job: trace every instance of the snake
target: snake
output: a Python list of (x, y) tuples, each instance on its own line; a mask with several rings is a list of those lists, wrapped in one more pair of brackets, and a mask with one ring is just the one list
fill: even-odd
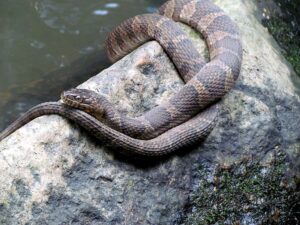
[[(81, 89), (72, 89), (62, 94), (63, 103), (57, 102), (48, 102), (35, 106), (18, 119), (0, 134), (0, 141), (19, 128), (39, 116), (51, 114), (57, 114), (75, 122), (84, 128), (90, 133), (98, 138), (109, 142), (114, 146), (122, 148), (125, 152), (148, 156), (159, 156), (168, 154), (178, 149), (196, 142), (206, 137), (212, 130), (216, 122), (220, 105), (219, 100), (232, 88), (240, 73), (242, 57), (242, 47), (237, 26), (220, 8), (208, 0), (169, 0), (159, 8), (157, 13), (141, 15), (132, 18), (125, 21), (109, 34), (106, 43), (109, 58), (113, 61), (117, 61), (142, 44), (153, 39), (158, 41), (172, 60), (186, 84), (175, 94), (169, 99), (139, 117), (131, 118), (118, 113), (107, 99), (89, 90)], [(206, 42), (211, 60), (206, 64), (187, 37), (175, 22), (186, 23), (202, 34)], [(98, 120), (98, 114), (104, 117), (104, 121)], [(96, 102), (99, 106), (95, 107)]]

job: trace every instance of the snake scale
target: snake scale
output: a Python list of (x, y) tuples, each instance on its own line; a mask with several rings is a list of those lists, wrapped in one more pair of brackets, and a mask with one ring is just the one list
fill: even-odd
[[(219, 103), (215, 103), (232, 88), (240, 72), (242, 57), (242, 48), (237, 27), (231, 19), (218, 7), (208, 0), (170, 0), (160, 7), (157, 14), (147, 14), (134, 17), (125, 21), (109, 34), (106, 45), (109, 57), (112, 61), (116, 61), (133, 50), (138, 46), (153, 38), (158, 41), (172, 60), (186, 84), (171, 98), (137, 118), (130, 118), (120, 114), (105, 98), (95, 94), (91, 91), (79, 89), (73, 89), (62, 94), (64, 104), (57, 102), (48, 102), (35, 106), (17, 120), (0, 134), (0, 141), (25, 124), (37, 117), (50, 114), (57, 114), (67, 118), (77, 123), (99, 139), (106, 140), (128, 152), (146, 156), (157, 156), (167, 154), (205, 137), (213, 129), (218, 113)], [(185, 23), (202, 33), (207, 44), (210, 56), (210, 62), (205, 64), (203, 60), (193, 46), (190, 40), (172, 20)], [(98, 113), (103, 116), (104, 122), (96, 119)]]

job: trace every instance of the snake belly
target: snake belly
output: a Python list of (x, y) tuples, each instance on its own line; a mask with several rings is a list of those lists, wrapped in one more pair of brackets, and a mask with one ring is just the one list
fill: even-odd
[[(207, 43), (209, 49), (211, 61), (205, 65), (201, 62), (199, 65), (200, 71), (194, 75), (189, 75), (182, 77), (188, 83), (164, 105), (156, 107), (148, 112), (157, 110), (154, 116), (143, 117), (153, 119), (161, 119), (160, 113), (166, 113), (170, 106), (176, 109), (180, 115), (185, 117), (185, 123), (179, 118), (181, 122), (177, 126), (175, 121), (172, 122), (168, 119), (160, 125), (162, 129), (155, 137), (148, 140), (142, 140), (131, 137), (106, 125), (87, 113), (67, 106), (57, 102), (48, 102), (35, 106), (27, 112), (7, 128), (0, 135), (0, 141), (16, 130), (32, 120), (42, 115), (57, 114), (75, 122), (84, 128), (90, 133), (101, 140), (106, 140), (129, 153), (147, 156), (161, 156), (172, 152), (184, 146), (194, 143), (207, 136), (215, 125), (219, 107), (219, 103), (212, 105), (201, 112), (202, 109), (221, 98), (233, 85), (239, 74), (242, 57), (242, 49), (237, 30), (235, 25), (224, 13), (224, 12), (207, 0), (171, 0), (166, 3), (159, 9), (159, 13), (163, 14), (177, 21), (181, 21), (190, 25), (202, 33)], [(111, 58), (117, 60), (132, 49), (122, 45), (111, 52)], [(187, 74), (191, 74), (188, 69), (183, 67)], [(145, 43), (143, 39), (139, 44)]]
[[(105, 111), (105, 121), (107, 125), (127, 135), (141, 139), (150, 139), (155, 137), (174, 127), (187, 121), (199, 112), (217, 101), (231, 89), (239, 75), (242, 58), (242, 48), (237, 27), (233, 21), (217, 6), (207, 0), (171, 0), (164, 4), (157, 12), (165, 17), (154, 14), (149, 14), (136, 16), (125, 21), (109, 34), (106, 43), (108, 56), (113, 62), (121, 58), (126, 55), (137, 47), (149, 40), (153, 39), (157, 40), (174, 63), (181, 76), (186, 83), (181, 89), (168, 100), (148, 111), (140, 117), (131, 118), (121, 114), (105, 101), (98, 105)], [(205, 64), (197, 52), (188, 37), (177, 27), (170, 22), (165, 16), (177, 21), (185, 23), (202, 33), (207, 44), (210, 56), (210, 62)]]

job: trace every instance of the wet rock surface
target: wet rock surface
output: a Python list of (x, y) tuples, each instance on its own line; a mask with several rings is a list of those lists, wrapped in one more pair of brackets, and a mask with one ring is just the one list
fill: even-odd
[[(217, 126), (206, 140), (196, 146), (183, 149), (176, 154), (163, 159), (147, 160), (128, 158), (119, 153), (123, 150), (104, 147), (101, 141), (95, 139), (78, 126), (58, 116), (45, 116), (37, 119), (22, 128), (0, 143), (0, 224), (257, 224), (286, 223), (295, 221), (295, 207), (299, 198), (295, 176), (299, 180), (300, 118), (300, 97), (292, 80), (296, 79), (293, 72), (280, 53), (278, 46), (254, 16), (254, 5), (249, 1), (214, 1), (221, 7), (238, 23), (241, 31), (244, 50), (244, 57), (241, 75), (235, 87), (223, 100), (223, 108)], [(80, 86), (106, 95), (123, 112), (129, 115), (138, 115), (151, 108), (180, 88), (183, 84), (170, 61), (156, 42), (149, 42)], [(208, 55), (203, 50), (204, 44), (193, 31), (183, 26), (193, 39), (203, 55)]]

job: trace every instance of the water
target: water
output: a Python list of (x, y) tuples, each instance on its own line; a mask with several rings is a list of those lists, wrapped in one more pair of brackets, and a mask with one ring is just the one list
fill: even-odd
[(89, 0), (85, 1), (79, 0), (12, 0), (8, 1), (0, 0), (0, 44), (1, 48), (0, 55), (0, 131), (23, 112), (40, 102), (57, 100), (61, 91), (73, 87), (87, 79), (109, 65), (103, 49), (106, 33), (126, 18), (139, 14), (153, 11), (165, 1), (161, 0)]

